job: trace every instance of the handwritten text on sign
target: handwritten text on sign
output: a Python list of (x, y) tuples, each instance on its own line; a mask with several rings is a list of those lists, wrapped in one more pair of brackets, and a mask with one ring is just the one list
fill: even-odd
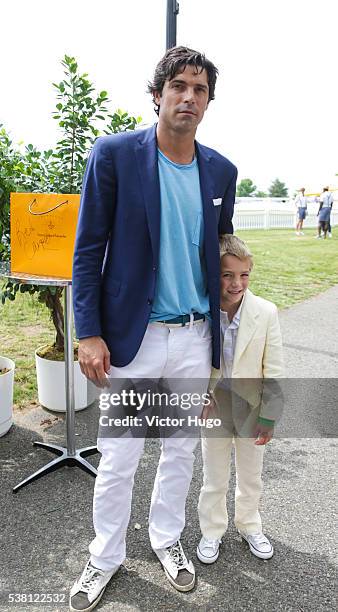
[(11, 271), (16, 273), (20, 272), (38, 275), (68, 278), (72, 277), (72, 263), (75, 237), (80, 198), (79, 194), (48, 194), (26, 193), (11, 193)]

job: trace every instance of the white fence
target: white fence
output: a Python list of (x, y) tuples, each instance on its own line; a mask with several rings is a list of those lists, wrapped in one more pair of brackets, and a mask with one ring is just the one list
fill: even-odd
[[(295, 228), (297, 220), (297, 212), (293, 200), (277, 198), (236, 198), (235, 210), (233, 220), (234, 229), (252, 229)], [(303, 224), (304, 228), (315, 228), (318, 224), (318, 219), (317, 215), (319, 204), (316, 202), (308, 202), (308, 214)], [(338, 202), (335, 200), (331, 214), (331, 226), (338, 225)]]

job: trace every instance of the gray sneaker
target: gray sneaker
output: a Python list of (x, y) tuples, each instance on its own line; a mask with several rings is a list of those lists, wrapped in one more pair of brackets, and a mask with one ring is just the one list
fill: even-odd
[(248, 543), (250, 550), (252, 554), (261, 559), (269, 559), (273, 556), (274, 550), (272, 545), (268, 538), (262, 533), (248, 535), (243, 532), (239, 531), (239, 533), (244, 540)]
[(195, 584), (195, 570), (192, 562), (187, 560), (179, 539), (175, 544), (165, 549), (154, 549), (154, 551), (161, 563), (164, 569), (166, 575), (169, 581), (178, 591), (185, 592), (192, 590)]
[(118, 570), (118, 566), (112, 570), (106, 571), (94, 567), (89, 560), (81, 576), (74, 584), (70, 592), (69, 606), (70, 612), (89, 612), (94, 609), (99, 602), (109, 581), (113, 575)]
[(210, 539), (203, 536), (200, 541), (196, 552), (198, 559), (202, 562), (207, 564), (211, 564), (215, 562), (218, 558), (219, 554), (219, 548), (221, 541), (220, 539)]

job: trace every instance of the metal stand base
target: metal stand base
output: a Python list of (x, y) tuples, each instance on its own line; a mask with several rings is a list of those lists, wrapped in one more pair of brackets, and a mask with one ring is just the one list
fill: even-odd
[(44, 448), (59, 456), (57, 458), (51, 461), (27, 478), (13, 488), (13, 494), (23, 487), (46, 474), (52, 472), (65, 465), (71, 467), (77, 466), (95, 477), (97, 476), (97, 470), (88, 462), (83, 458), (97, 453), (97, 447), (95, 446), (83, 448), (75, 451), (75, 455), (70, 455), (66, 448), (56, 445), (36, 441), (32, 445)]
[(83, 458), (98, 452), (96, 446), (84, 448), (76, 450), (75, 445), (75, 407), (74, 384), (74, 363), (73, 330), (72, 291), (72, 280), (64, 278), (53, 278), (45, 276), (39, 276), (21, 273), (11, 273), (10, 267), (6, 262), (3, 266), (0, 262), (0, 276), (21, 283), (25, 283), (31, 285), (41, 285), (51, 287), (64, 287), (64, 341), (65, 363), (66, 425), (66, 448), (52, 444), (37, 442), (32, 443), (35, 445), (46, 449), (59, 456), (14, 487), (12, 492), (14, 493), (31, 482), (65, 465), (72, 467), (77, 466), (93, 476), (97, 477), (97, 470)]

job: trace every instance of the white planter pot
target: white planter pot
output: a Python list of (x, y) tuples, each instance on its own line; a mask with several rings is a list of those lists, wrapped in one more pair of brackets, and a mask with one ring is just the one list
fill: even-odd
[(0, 375), (0, 436), (4, 436), (10, 428), (13, 422), (13, 391), (14, 377), (15, 363), (10, 359), (0, 356), (0, 369), (6, 368), (10, 369), (7, 373)]
[[(61, 361), (53, 361), (40, 357), (37, 353), (46, 347), (42, 346), (35, 351), (38, 393), (39, 402), (43, 407), (56, 412), (66, 412), (65, 368), (65, 362)], [(75, 411), (82, 410), (91, 404), (98, 396), (100, 392), (92, 383), (90, 383), (82, 373), (79, 364), (76, 360), (74, 363), (74, 379)]]

